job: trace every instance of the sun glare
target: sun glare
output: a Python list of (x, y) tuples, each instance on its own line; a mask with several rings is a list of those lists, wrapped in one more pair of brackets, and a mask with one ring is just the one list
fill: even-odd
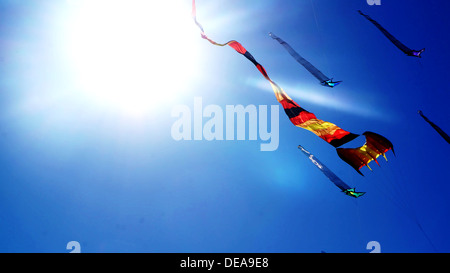
[(79, 0), (69, 2), (70, 8), (69, 24), (65, 34), (68, 52), (75, 79), (88, 99), (94, 103), (106, 107), (112, 107), (119, 111), (128, 114), (141, 116), (151, 112), (169, 102), (172, 98), (182, 95), (184, 90), (188, 87), (192, 77), (192, 69), (185, 69), (184, 64), (194, 64), (197, 55), (196, 42), (200, 40), (190, 16), (190, 8), (186, 1), (160, 1), (138, 0)]

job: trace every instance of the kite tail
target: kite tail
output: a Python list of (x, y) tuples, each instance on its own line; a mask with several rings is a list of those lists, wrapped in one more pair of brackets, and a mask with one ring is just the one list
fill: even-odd
[(192, 3), (192, 17), (195, 23), (199, 28), (201, 31), (201, 36), (202, 38), (207, 40), (212, 44), (219, 46), (224, 46), (228, 45), (234, 41), (230, 41), (226, 43), (222, 44), (216, 42), (210, 39), (205, 33), (203, 26), (197, 21), (196, 10), (195, 0), (193, 0)]
[(303, 147), (300, 144), (298, 147), (310, 160), (315, 166), (321, 170), (324, 175), (328, 177), (330, 181), (334, 183), (339, 189), (347, 195), (356, 198), (361, 196), (365, 194), (364, 192), (356, 192), (355, 188), (352, 188), (343, 181), (335, 174), (329, 169), (312, 154)]
[(298, 54), (290, 45), (280, 38), (271, 32), (270, 31), (269, 36), (278, 41), (288, 52), (297, 62), (303, 66), (315, 77), (322, 83), (329, 81), (331, 79), (323, 74), (322, 72), (315, 67), (308, 61)]
[(419, 51), (413, 50), (408, 47), (398, 40), (376, 21), (371, 18), (370, 16), (365, 14), (359, 10), (358, 9), (359, 14), (360, 14), (377, 27), (394, 45), (402, 51), (409, 56), (420, 57), (421, 53), (425, 50), (423, 49)]
[(192, 16), (194, 20), (194, 21), (196, 24), (200, 29), (202, 33), (203, 34), (204, 34), (204, 30), (201, 24), (197, 21), (196, 16), (196, 9), (195, 0), (193, 0), (192, 5)]
[(445, 140), (450, 144), (450, 136), (441, 129), (441, 128), (431, 121), (424, 115), (423, 115), (422, 111), (419, 110), (418, 112), (422, 118), (434, 128), (441, 136)]

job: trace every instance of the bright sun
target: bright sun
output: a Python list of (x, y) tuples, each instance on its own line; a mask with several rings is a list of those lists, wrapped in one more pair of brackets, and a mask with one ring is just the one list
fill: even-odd
[(180, 96), (189, 84), (193, 75), (192, 69), (185, 69), (184, 64), (194, 64), (197, 57), (197, 41), (201, 40), (190, 16), (190, 11), (186, 1), (117, 0), (76, 0), (70, 2), (70, 15), (68, 19), (69, 24), (65, 34), (67, 47), (75, 77), (88, 99), (102, 106), (111, 107), (126, 114), (142, 116), (153, 111), (176, 96)]

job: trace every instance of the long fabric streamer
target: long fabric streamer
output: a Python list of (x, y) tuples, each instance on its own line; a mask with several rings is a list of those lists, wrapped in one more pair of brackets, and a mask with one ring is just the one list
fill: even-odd
[(433, 127), (442, 137), (443, 138), (450, 144), (450, 136), (446, 133), (438, 126), (427, 118), (423, 113), (423, 112), (419, 110), (418, 112), (423, 119)]
[(270, 37), (279, 42), (288, 52), (292, 57), (315, 77), (319, 80), (322, 85), (330, 87), (334, 87), (342, 81), (334, 82), (328, 77), (315, 67), (308, 61), (305, 59), (299, 54), (286, 42), (271, 32), (269, 34)]
[(361, 196), (366, 193), (362, 192), (356, 192), (355, 188), (352, 188), (343, 181), (334, 173), (327, 167), (321, 162), (312, 154), (303, 147), (300, 144), (298, 147), (310, 160), (317, 168), (321, 170), (324, 175), (328, 177), (330, 181), (334, 183), (343, 192), (348, 195), (356, 198)]
[(419, 51), (411, 49), (398, 40), (376, 21), (374, 20), (369, 16), (358, 10), (358, 12), (377, 27), (394, 45), (402, 51), (409, 56), (419, 57), (420, 59), (422, 52), (426, 49), (419, 50)]

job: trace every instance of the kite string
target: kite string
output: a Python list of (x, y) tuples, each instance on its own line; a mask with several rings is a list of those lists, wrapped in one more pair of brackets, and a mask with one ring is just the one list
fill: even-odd
[[(424, 236), (432, 247), (435, 252), (438, 252), (436, 247), (421, 224), (417, 215), (416, 212), (413, 207), (409, 207), (412, 211), (411, 212), (414, 216), (414, 220), (416, 224), (421, 231)], [(405, 193), (406, 193), (406, 198), (405, 202), (408, 203), (408, 201), (414, 200), (413, 195), (409, 189), (409, 187), (405, 187), (406, 183), (394, 183), (394, 185), (399, 185), (401, 191)], [(403, 168), (398, 168), (401, 177), (407, 177), (405, 176)], [(390, 168), (388, 172), (392, 174), (392, 170), (391, 171)], [(408, 170), (409, 172), (412, 170)]]
[[(414, 208), (411, 204), (411, 192), (407, 188), (403, 186), (404, 181), (402, 181), (402, 178), (405, 177), (402, 168), (397, 168), (398, 174), (401, 177), (398, 179), (393, 179), (394, 173), (388, 168), (388, 175), (382, 172), (382, 174), (385, 178), (387, 182), (380, 188), (385, 188), (388, 190), (385, 193), (389, 200), (408, 216), (417, 226), (435, 252), (438, 252), (436, 247), (421, 224)], [(389, 188), (395, 192), (393, 197), (391, 192), (389, 190)]]
[[(312, 7), (313, 13), (315, 20), (316, 26), (319, 33), (320, 44), (324, 45), (323, 40), (322, 32), (320, 28), (315, 7), (313, 0), (310, 0)], [(330, 70), (329, 62), (326, 54), (325, 54), (322, 49), (322, 55), (325, 61), (326, 71), (328, 71)], [(326, 73), (328, 72), (324, 72)]]
[(408, 217), (411, 221), (415, 223), (419, 229), (435, 251), (437, 252), (436, 248), (427, 234), (420, 223), (417, 216), (415, 212), (407, 202), (404, 198), (407, 196), (399, 192), (396, 188), (391, 186), (396, 182), (389, 178), (383, 173), (383, 175), (388, 182), (381, 185), (376, 185), (376, 188), (395, 206)]

